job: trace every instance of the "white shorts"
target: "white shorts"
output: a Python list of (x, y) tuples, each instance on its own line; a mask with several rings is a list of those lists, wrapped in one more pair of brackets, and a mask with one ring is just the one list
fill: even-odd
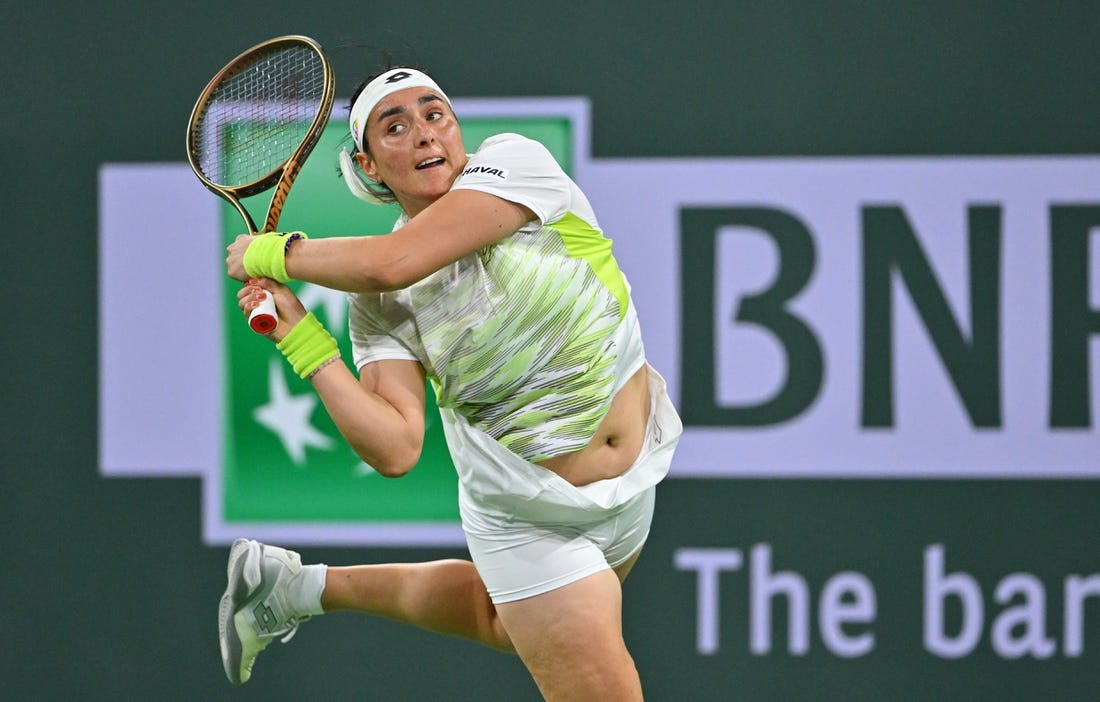
[[(649, 533), (654, 508), (655, 486), (667, 473), (683, 426), (668, 396), (663, 378), (649, 367), (651, 411), (642, 450), (634, 464), (620, 476), (576, 488), (551, 471), (522, 459), (492, 440), (464, 444), (471, 449), (462, 459), (479, 461), (477, 470), (507, 474), (508, 492), (480, 491), (460, 482), (459, 505), (469, 550), (494, 603), (499, 604), (522, 599), (556, 589), (592, 574), (622, 564), (641, 548)], [(501, 485), (501, 476), (482, 485)]]
[(635, 497), (610, 517), (587, 524), (571, 524), (560, 526), (520, 524), (489, 524), (476, 519), (463, 521), (470, 553), (494, 604), (501, 604), (548, 592), (603, 570), (616, 567), (625, 562), (643, 546), (648, 536), (654, 509), (655, 485)]

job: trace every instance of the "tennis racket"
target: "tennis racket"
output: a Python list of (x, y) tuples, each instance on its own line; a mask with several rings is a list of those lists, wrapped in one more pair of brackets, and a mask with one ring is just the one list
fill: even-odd
[[(206, 187), (229, 202), (242, 217), (250, 235), (275, 231), (290, 189), (308, 155), (317, 144), (330, 115), (334, 97), (334, 76), (331, 64), (318, 43), (308, 37), (291, 35), (271, 39), (246, 50), (218, 72), (200, 94), (189, 119), (186, 142), (189, 160), (196, 175)], [(258, 333), (270, 333), (279, 323), (272, 295), (268, 295), (260, 306), (249, 315), (249, 326)], [(262, 228), (258, 228), (240, 200), (275, 187)]]

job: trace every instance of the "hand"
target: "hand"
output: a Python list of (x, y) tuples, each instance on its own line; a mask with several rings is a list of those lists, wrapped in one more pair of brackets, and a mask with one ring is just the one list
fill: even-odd
[(226, 259), (227, 273), (231, 278), (243, 282), (249, 281), (250, 277), (244, 268), (243, 261), (245, 252), (253, 239), (254, 235), (242, 234), (237, 236), (235, 240), (227, 248), (228, 253)]
[(246, 319), (264, 297), (274, 296), (279, 318), (279, 323), (275, 330), (266, 336), (276, 342), (281, 341), (299, 321), (306, 316), (307, 311), (294, 293), (286, 286), (267, 278), (255, 279), (246, 277), (246, 283), (237, 294), (239, 306)]

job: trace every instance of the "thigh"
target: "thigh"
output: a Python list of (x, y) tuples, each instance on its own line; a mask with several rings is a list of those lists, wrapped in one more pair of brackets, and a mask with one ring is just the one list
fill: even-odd
[(604, 570), (562, 587), (530, 598), (497, 605), (497, 612), (516, 649), (546, 700), (642, 700), (639, 677), (622, 635), (621, 590), (619, 579), (612, 570)]
[(464, 524), (468, 549), (493, 602), (498, 605), (503, 603), (530, 598), (548, 592), (609, 568), (606, 558), (597, 545), (578, 529), (538, 527), (529, 525), (513, 525), (491, 529), (476, 529), (468, 519)]
[(616, 512), (598, 521), (574, 525), (535, 525), (518, 522), (506, 523), (467, 511), (463, 515), (463, 525), (471, 555), (494, 603), (499, 604), (539, 595), (610, 568), (622, 579), (626, 577), (648, 536), (653, 514), (655, 488), (650, 488), (633, 498)]

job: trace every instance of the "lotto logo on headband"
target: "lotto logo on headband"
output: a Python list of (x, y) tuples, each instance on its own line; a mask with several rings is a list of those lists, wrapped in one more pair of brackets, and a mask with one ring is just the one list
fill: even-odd
[(412, 74), (406, 71), (400, 71), (389, 76), (385, 81), (388, 85), (411, 77)]

